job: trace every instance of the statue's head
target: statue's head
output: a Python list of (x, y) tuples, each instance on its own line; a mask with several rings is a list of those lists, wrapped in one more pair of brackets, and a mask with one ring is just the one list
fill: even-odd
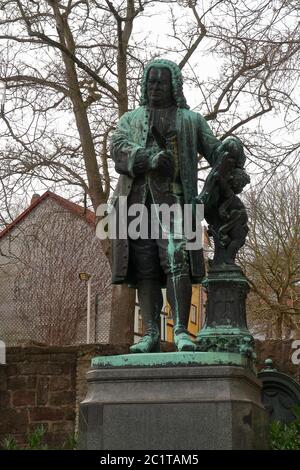
[(231, 179), (231, 187), (234, 193), (237, 194), (241, 193), (243, 189), (246, 185), (250, 183), (250, 178), (248, 174), (243, 169), (239, 168), (235, 168), (232, 170)]
[(168, 68), (164, 68), (152, 67), (149, 71), (147, 80), (146, 91), (148, 103), (151, 107), (165, 107), (170, 106), (176, 104), (173, 95), (171, 74)]
[(226, 138), (222, 145), (222, 150), (228, 152), (232, 158), (234, 158), (236, 166), (236, 167), (241, 168), (243, 168), (244, 164), (245, 164), (246, 158), (244, 151), (243, 145), (240, 139), (234, 136)]
[(163, 59), (157, 59), (148, 63), (145, 68), (141, 86), (141, 105), (148, 105), (161, 107), (174, 103), (177, 107), (184, 108), (189, 108), (186, 102), (186, 100), (183, 94), (183, 84), (182, 75), (179, 67), (174, 62)]

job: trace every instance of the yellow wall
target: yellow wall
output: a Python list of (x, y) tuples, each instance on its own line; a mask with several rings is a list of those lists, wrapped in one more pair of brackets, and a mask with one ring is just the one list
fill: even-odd
[[(196, 337), (196, 336), (202, 325), (204, 320), (204, 307), (206, 295), (204, 290), (201, 285), (195, 285), (192, 289), (192, 298), (188, 329), (188, 330), (192, 337)], [(168, 314), (167, 321), (167, 341), (173, 342), (173, 320), (170, 316), (170, 307), (168, 304), (166, 308), (166, 313)], [(195, 318), (195, 322), (191, 321)]]

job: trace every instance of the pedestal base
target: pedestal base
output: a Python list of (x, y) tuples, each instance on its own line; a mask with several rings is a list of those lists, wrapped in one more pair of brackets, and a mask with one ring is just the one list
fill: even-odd
[(266, 430), (267, 416), (260, 399), (261, 384), (250, 370), (245, 367), (244, 358), (234, 353), (231, 358), (226, 358), (232, 365), (221, 365), (221, 356), (198, 352), (182, 353), (149, 354), (151, 361), (146, 365), (142, 365), (140, 355), (95, 358), (93, 362), (97, 367), (88, 372), (88, 391), (86, 399), (80, 404), (79, 445), (80, 449), (113, 450), (131, 450), (135, 449), (150, 450), (255, 449), (267, 449)]
[(196, 339), (196, 343), (199, 351), (224, 352), (239, 353), (253, 359), (256, 357), (254, 347), (254, 339), (247, 328), (246, 315), (246, 298), (249, 291), (249, 285), (241, 270), (238, 266), (223, 265), (218, 267), (211, 267), (208, 271), (207, 277), (203, 283), (207, 290), (208, 296), (205, 324), (199, 333)]

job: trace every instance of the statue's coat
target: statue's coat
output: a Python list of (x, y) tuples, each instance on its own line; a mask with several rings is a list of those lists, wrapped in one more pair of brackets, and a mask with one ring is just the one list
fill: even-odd
[[(189, 110), (182, 92), (182, 77), (179, 69), (175, 64), (162, 60), (158, 60), (149, 64), (145, 71), (142, 86), (142, 106), (123, 115), (120, 120), (112, 138), (111, 147), (111, 155), (115, 163), (115, 169), (120, 175), (118, 183), (112, 199), (112, 203), (118, 212), (118, 197), (130, 195), (134, 179), (133, 168), (135, 157), (138, 150), (146, 147), (147, 138), (149, 130), (149, 112), (146, 94), (146, 88), (147, 74), (152, 66), (168, 68), (171, 72), (174, 97), (177, 105), (176, 124), (178, 153), (181, 179), (185, 204), (194, 204), (198, 194), (197, 179), (198, 154), (203, 155), (212, 167), (220, 156), (222, 144), (213, 134), (205, 119), (199, 114)], [(112, 282), (116, 284), (128, 282), (127, 274), (129, 257), (129, 244), (128, 239), (114, 239), (112, 243)], [(200, 283), (205, 273), (203, 255), (203, 250), (189, 250), (190, 271), (193, 284)], [(166, 177), (160, 181), (152, 179), (150, 174), (149, 181), (150, 192), (155, 195), (155, 203), (161, 203), (166, 202), (166, 194), (170, 188)], [(159, 149), (154, 147), (153, 152), (158, 153)]]

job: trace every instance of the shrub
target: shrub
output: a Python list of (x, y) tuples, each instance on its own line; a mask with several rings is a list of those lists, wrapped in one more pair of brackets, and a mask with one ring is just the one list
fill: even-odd
[(300, 406), (298, 406), (293, 408), (293, 412), (296, 419), (288, 424), (277, 421), (272, 422), (269, 429), (270, 433), (270, 445), (271, 449), (276, 450), (300, 450)]
[[(33, 432), (28, 435), (26, 444), (23, 450), (49, 450), (48, 445), (43, 443), (43, 439), (46, 431), (43, 425), (36, 427)], [(76, 450), (77, 441), (76, 436), (72, 434), (68, 436), (68, 437), (58, 449), (67, 450)], [(2, 447), (5, 450), (21, 450), (21, 447), (17, 443), (14, 438), (8, 436), (3, 440)]]

